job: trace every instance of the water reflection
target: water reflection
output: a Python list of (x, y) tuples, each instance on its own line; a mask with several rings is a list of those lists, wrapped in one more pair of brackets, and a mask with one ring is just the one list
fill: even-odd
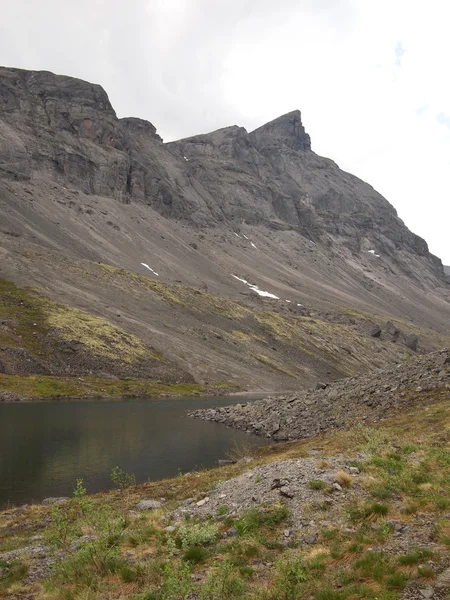
[(50, 495), (71, 495), (76, 478), (82, 478), (90, 493), (111, 487), (110, 471), (116, 465), (136, 476), (138, 482), (172, 476), (195, 468), (212, 466), (236, 444), (261, 445), (265, 440), (215, 424), (185, 418), (186, 412), (194, 408), (235, 403), (241, 400), (215, 397), (208, 400), (185, 400), (105, 402), (101, 401), (60, 403), (14, 404), (0, 405), (0, 506), (9, 502), (16, 504), (38, 500)]

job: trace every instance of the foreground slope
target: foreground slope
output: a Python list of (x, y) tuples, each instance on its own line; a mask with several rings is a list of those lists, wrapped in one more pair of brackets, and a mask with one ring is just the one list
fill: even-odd
[[(365, 183), (339, 169), (336, 164), (313, 153), (298, 110), (249, 133), (238, 126), (164, 145), (152, 124), (136, 118), (118, 119), (104, 91), (97, 85), (50, 73), (0, 68), (0, 276), (21, 286), (34, 286), (54, 301), (102, 318), (164, 355), (178, 370), (179, 381), (230, 381), (252, 389), (287, 389), (361, 372), (375, 362), (380, 366), (411, 351), (401, 343), (410, 335), (419, 335), (419, 350), (438, 348), (447, 343), (437, 335), (450, 333), (449, 286), (440, 261), (429, 253), (426, 243), (406, 228), (390, 204)], [(372, 324), (382, 327), (381, 339), (370, 337)], [(332, 343), (340, 327), (348, 343)], [(389, 320), (403, 334), (389, 335)], [(260, 297), (248, 284), (258, 285)]]
[[(207, 471), (182, 474), (173, 479), (130, 486), (132, 478), (115, 479), (122, 489), (88, 497), (81, 481), (77, 482), (73, 499), (59, 499), (60, 503), (12, 507), (0, 512), (0, 598), (123, 598), (164, 600), (187, 597), (200, 600), (240, 598), (274, 600), (305, 598), (313, 600), (391, 600), (429, 598), (440, 600), (448, 597), (450, 589), (450, 487), (448, 383), (442, 383), (410, 398), (400, 415), (387, 406), (380, 424), (376, 405), (367, 407), (367, 420), (300, 441), (263, 447), (253, 456), (238, 453), (235, 464)], [(391, 385), (396, 382), (386, 374), (385, 381)], [(422, 373), (426, 379), (430, 372), (424, 365)]]

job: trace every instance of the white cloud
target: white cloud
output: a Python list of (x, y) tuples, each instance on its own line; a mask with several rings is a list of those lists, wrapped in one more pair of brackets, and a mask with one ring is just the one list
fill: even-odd
[(276, 4), (270, 0), (127, 0), (126, 4), (117, 0), (78, 0), (76, 4), (54, 0), (16, 0), (3, 5), (0, 26), (0, 63), (17, 67), (53, 70), (103, 84), (120, 116), (140, 116), (154, 122), (164, 139), (174, 139), (237, 123), (250, 130), (292, 109), (299, 108), (316, 152), (333, 158), (341, 167), (366, 180), (387, 197), (411, 229), (426, 238), (432, 250), (450, 264), (448, 225), (450, 218), (450, 134), (447, 120), (450, 109), (450, 85), (447, 78), (450, 38), (447, 31), (450, 20), (450, 5), (443, 0), (428, 0), (426, 6), (418, 0), (280, 0)]

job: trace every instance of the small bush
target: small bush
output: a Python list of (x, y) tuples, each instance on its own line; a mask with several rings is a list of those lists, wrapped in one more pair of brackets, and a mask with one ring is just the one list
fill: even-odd
[(230, 600), (242, 596), (245, 590), (245, 585), (241, 578), (235, 573), (234, 568), (229, 560), (225, 560), (219, 565), (215, 565), (211, 570), (205, 585), (202, 587), (201, 600)]
[(314, 490), (324, 490), (329, 487), (328, 486), (327, 483), (321, 480), (310, 480), (309, 483), (309, 487)]
[(276, 563), (276, 571), (275, 588), (276, 590), (275, 597), (280, 597), (286, 600), (296, 600), (301, 597), (301, 587), (308, 579), (308, 573), (300, 557), (293, 554), (286, 554)]
[(200, 546), (210, 544), (217, 540), (220, 535), (220, 533), (217, 525), (213, 523), (195, 523), (191, 524), (182, 524), (179, 528), (177, 534), (177, 539), (179, 540), (181, 548), (185, 550), (193, 546)]
[(190, 546), (185, 552), (182, 558), (186, 561), (194, 563), (198, 563), (202, 562), (208, 557), (209, 553), (204, 547), (200, 546)]
[(111, 474), (111, 480), (119, 489), (123, 490), (132, 486), (136, 485), (136, 480), (135, 475), (127, 473), (117, 466), (112, 469)]
[(402, 590), (405, 588), (409, 578), (407, 574), (399, 572), (397, 572), (387, 577), (386, 582), (387, 588), (391, 590)]
[(422, 561), (427, 560), (433, 557), (433, 552), (427, 549), (423, 548), (416, 548), (411, 552), (405, 555), (400, 556), (398, 560), (400, 564), (404, 565), (408, 565), (408, 566), (417, 564)]

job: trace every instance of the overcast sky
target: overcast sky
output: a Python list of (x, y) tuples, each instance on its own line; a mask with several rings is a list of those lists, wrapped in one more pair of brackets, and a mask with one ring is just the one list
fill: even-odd
[(392, 203), (409, 228), (426, 239), (432, 251), (450, 265), (450, 82), (449, 74), (450, 40), (450, 2), (443, 0), (224, 0), (0, 0), (0, 65), (49, 70), (99, 83), (105, 88), (119, 116), (136, 116), (150, 120), (167, 141), (235, 124), (250, 130), (291, 110), (300, 109), (315, 152), (333, 159), (342, 167), (370, 183)]

